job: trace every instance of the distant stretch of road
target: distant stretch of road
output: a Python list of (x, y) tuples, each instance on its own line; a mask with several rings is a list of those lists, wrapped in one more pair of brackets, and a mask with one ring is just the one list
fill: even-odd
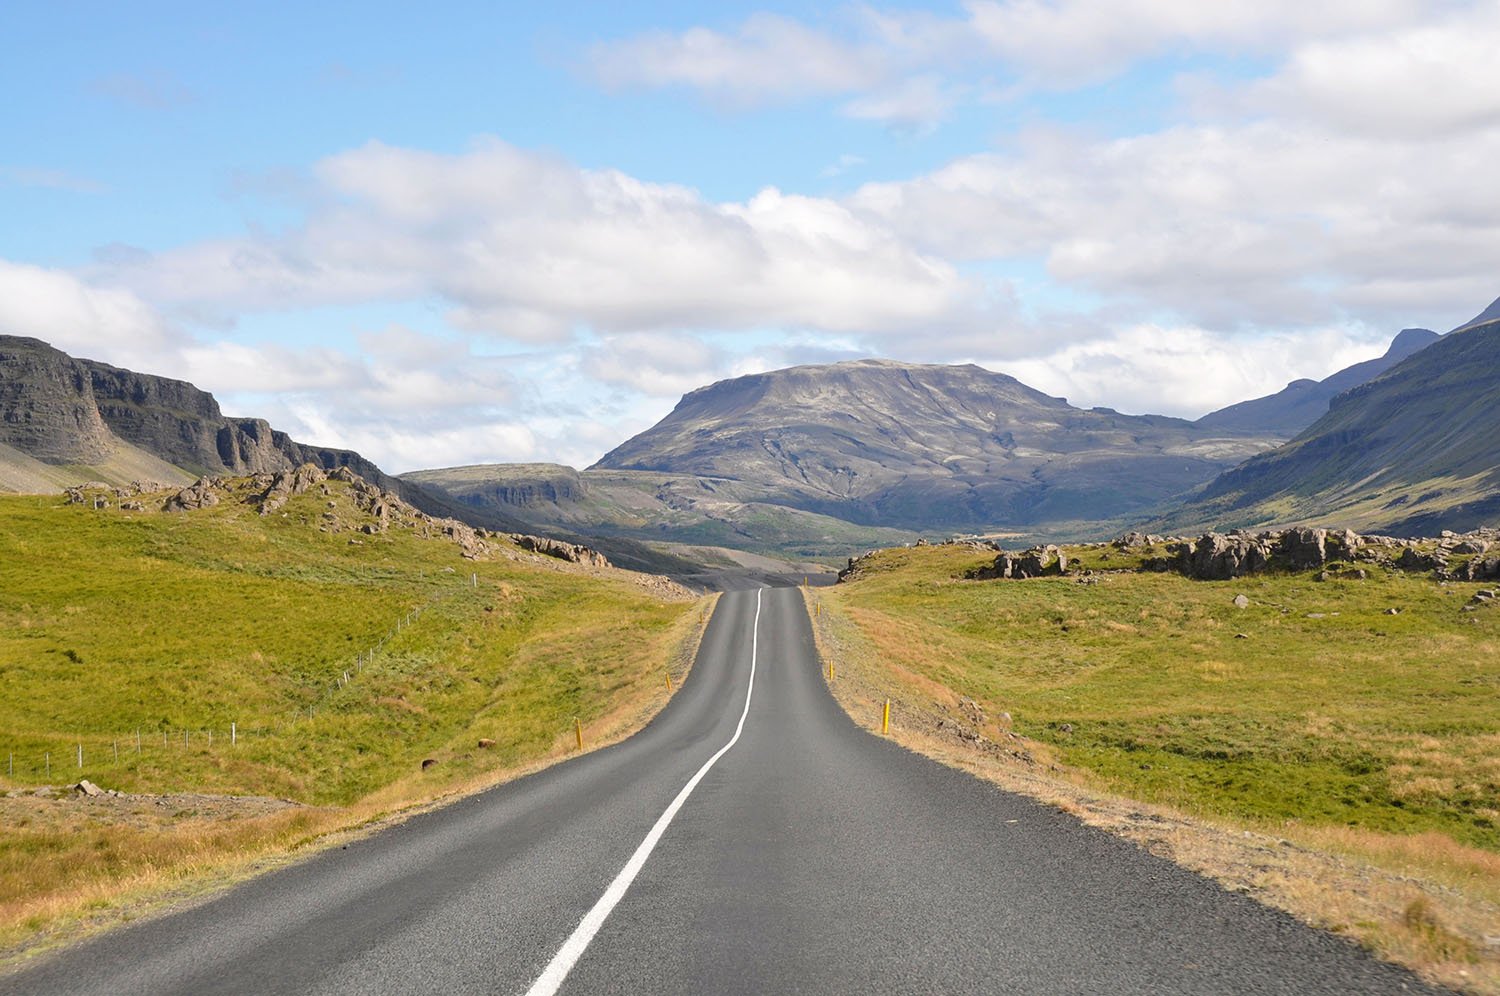
[(1055, 811), (924, 759), (857, 728), (827, 694), (800, 596), (790, 588), (725, 593), (708, 628), (694, 670), (669, 706), (639, 735), (243, 884), (209, 903), (111, 933), (0, 980), (3, 992), (128, 994), (281, 993), (648, 993), (1383, 994), (1432, 992), (1411, 975)]

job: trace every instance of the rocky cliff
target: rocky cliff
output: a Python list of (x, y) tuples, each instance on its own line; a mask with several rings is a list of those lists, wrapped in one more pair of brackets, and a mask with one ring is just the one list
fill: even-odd
[(55, 489), (92, 478), (121, 483), (137, 476), (166, 481), (201, 476), (270, 474), (312, 464), (327, 472), (345, 468), (430, 514), (449, 517), (460, 513), (491, 529), (519, 529), (516, 521), (492, 510), (462, 509), (417, 485), (387, 474), (357, 452), (297, 442), (262, 419), (225, 417), (215, 397), (187, 382), (118, 368), (101, 362), (75, 358), (38, 339), (0, 336), (0, 447), (27, 460), (67, 470), (50, 480)]

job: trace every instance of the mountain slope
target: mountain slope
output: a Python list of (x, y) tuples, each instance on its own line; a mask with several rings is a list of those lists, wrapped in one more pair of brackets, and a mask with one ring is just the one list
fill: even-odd
[(484, 527), (513, 530), (520, 524), (501, 514), (456, 507), (416, 485), (387, 474), (357, 452), (299, 443), (261, 419), (225, 417), (214, 396), (184, 381), (134, 372), (91, 360), (75, 358), (35, 338), (0, 336), (0, 491), (52, 491), (93, 479), (117, 485), (140, 479), (182, 484), (199, 475), (241, 475), (273, 472), (312, 463), (328, 471), (345, 467), (433, 515), (467, 518)]
[(1295, 381), (1276, 394), (1239, 403), (1208, 414), (1197, 420), (1199, 426), (1220, 430), (1261, 431), (1293, 437), (1327, 412), (1330, 401), (1338, 394), (1374, 379), (1407, 357), (1429, 346), (1441, 337), (1436, 333), (1425, 329), (1409, 328), (1397, 334), (1384, 356), (1356, 364), (1339, 371), (1320, 381), (1305, 379)]
[(1243, 525), (1318, 519), (1352, 527), (1412, 535), (1491, 523), (1500, 517), (1500, 313), (1468, 324), (1392, 368), (1382, 377), (1335, 397), (1328, 413), (1291, 442), (1221, 475), (1170, 521)]
[(1224, 468), (1274, 443), (1271, 437), (1200, 427), (1176, 418), (1122, 415), (1107, 409), (1082, 410), (1030, 388), (1011, 377), (974, 366), (907, 365), (881, 360), (863, 360), (824, 366), (804, 366), (725, 381), (689, 393), (663, 421), (604, 456), (591, 470), (650, 471), (727, 481), (767, 502), (869, 525), (919, 529), (978, 528), (1110, 518), (1145, 508), (1196, 486)]
[(732, 549), (777, 557), (841, 563), (852, 550), (909, 543), (918, 537), (912, 532), (857, 525), (834, 517), (767, 502), (759, 489), (735, 481), (644, 471), (579, 470), (551, 464), (495, 464), (417, 471), (402, 476), (459, 504), (515, 516), (536, 530), (582, 534), (619, 564), (632, 562), (619, 556), (620, 540)]

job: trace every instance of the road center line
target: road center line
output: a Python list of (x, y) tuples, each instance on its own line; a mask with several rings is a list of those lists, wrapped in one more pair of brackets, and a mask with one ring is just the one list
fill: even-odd
[(565, 942), (549, 964), (528, 990), (526, 996), (553, 996), (612, 911), (624, 896), (674, 817), (701, 780), (717, 761), (735, 745), (742, 733), (752, 697), (758, 651), (758, 622), (760, 617), (762, 589), (757, 589), (755, 614), (752, 630), (752, 650), (750, 674), (744, 707), (733, 735), (728, 742), (709, 758), (684, 786), (660, 816), (622, 869)]

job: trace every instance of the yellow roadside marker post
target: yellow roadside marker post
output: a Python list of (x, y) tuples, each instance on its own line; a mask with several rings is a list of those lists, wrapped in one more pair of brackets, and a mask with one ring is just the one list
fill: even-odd
[(575, 716), (575, 728), (577, 747), (581, 751), (583, 747), (583, 738), (581, 724), (581, 719)]
[(890, 708), (891, 704), (888, 698), (884, 704), (882, 724), (882, 735), (888, 735), (890, 715)]
[(673, 688), (672, 681), (670, 673), (666, 674), (666, 688), (669, 694), (671, 693)]

